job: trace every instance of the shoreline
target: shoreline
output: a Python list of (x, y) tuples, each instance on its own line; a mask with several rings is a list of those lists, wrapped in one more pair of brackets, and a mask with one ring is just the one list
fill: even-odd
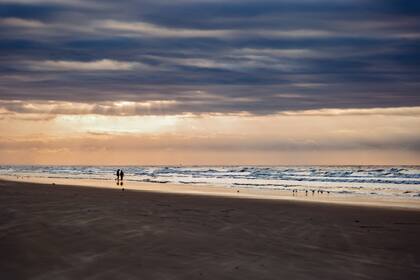
[(193, 195), (181, 193), (154, 192), (73, 186), (0, 181), (0, 279), (70, 279), (81, 278), (134, 279), (240, 279), (416, 279), (420, 274), (420, 245), (417, 240), (420, 233), (420, 222), (419, 213), (406, 208), (376, 207), (322, 203), (307, 203), (297, 200), (241, 199), (223, 196)]
[(353, 195), (317, 194), (313, 195), (309, 192), (307, 196), (302, 192), (293, 195), (290, 190), (277, 190), (236, 187), (229, 188), (220, 186), (201, 184), (182, 184), (164, 183), (146, 182), (124, 181), (124, 186), (116, 186), (115, 180), (79, 179), (28, 177), (19, 177), (17, 180), (16, 176), (10, 175), (8, 176), (0, 176), (0, 180), (14, 182), (18, 182), (40, 184), (51, 184), (62, 185), (70, 187), (75, 187), (79, 186), (110, 189), (119, 189), (124, 188), (125, 190), (151, 192), (175, 194), (184, 194), (206, 196), (213, 196), (230, 197), (244, 199), (283, 200), (297, 201), (310, 203), (336, 204), (374, 207), (389, 208), (399, 208), (410, 209), (416, 211), (420, 211), (420, 200), (410, 199), (395, 199), (363, 197)]

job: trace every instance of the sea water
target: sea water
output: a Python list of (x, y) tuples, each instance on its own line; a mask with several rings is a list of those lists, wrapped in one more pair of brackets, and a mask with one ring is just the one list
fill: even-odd
[(0, 169), (0, 176), (15, 176), (30, 178), (50, 178), (96, 180), (114, 180), (117, 168), (123, 169), (125, 174), (124, 178), (126, 182), (134, 181), (138, 182), (184, 184), (190, 184), (198, 188), (203, 185), (209, 185), (232, 188), (244, 188), (305, 191), (319, 190), (332, 195), (352, 195), (373, 197), (399, 198), (420, 200), (420, 166), (21, 166), (10, 166), (2, 165)]

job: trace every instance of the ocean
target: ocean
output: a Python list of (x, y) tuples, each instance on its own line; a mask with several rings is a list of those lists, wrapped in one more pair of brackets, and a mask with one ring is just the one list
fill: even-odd
[(115, 171), (119, 168), (124, 170), (126, 182), (168, 183), (177, 184), (189, 184), (197, 187), (210, 185), (231, 188), (247, 188), (280, 190), (315, 191), (322, 190), (332, 195), (392, 198), (407, 199), (420, 199), (420, 166), (274, 166), (32, 166), (26, 165), (16, 166), (2, 165), (0, 169), (0, 176), (31, 178), (49, 178), (94, 180), (115, 180)]

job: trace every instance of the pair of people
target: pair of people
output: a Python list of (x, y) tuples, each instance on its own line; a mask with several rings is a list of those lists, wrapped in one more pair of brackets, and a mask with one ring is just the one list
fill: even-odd
[(117, 185), (123, 185), (123, 183), (124, 173), (122, 169), (117, 169), (116, 173), (117, 179), (116, 178), (117, 182)]

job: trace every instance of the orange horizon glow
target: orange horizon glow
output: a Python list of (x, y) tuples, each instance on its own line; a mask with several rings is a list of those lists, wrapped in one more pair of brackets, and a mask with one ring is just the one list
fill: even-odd
[(418, 143), (420, 122), (420, 107), (356, 109), (331, 109), (296, 111), (289, 111), (271, 115), (253, 115), (245, 113), (225, 114), (140, 115), (138, 109), (167, 106), (172, 102), (151, 102), (147, 105), (123, 101), (97, 105), (92, 105), (79, 103), (49, 102), (44, 103), (15, 101), (13, 105), (19, 107), (20, 112), (12, 112), (5, 107), (1, 108), (0, 129), (4, 132), (0, 137), (0, 164), (70, 164), (93, 165), (227, 165), (249, 164), (270, 165), (284, 164), (297, 165), (323, 164), (327, 165), (402, 164), (415, 165), (420, 163)]

